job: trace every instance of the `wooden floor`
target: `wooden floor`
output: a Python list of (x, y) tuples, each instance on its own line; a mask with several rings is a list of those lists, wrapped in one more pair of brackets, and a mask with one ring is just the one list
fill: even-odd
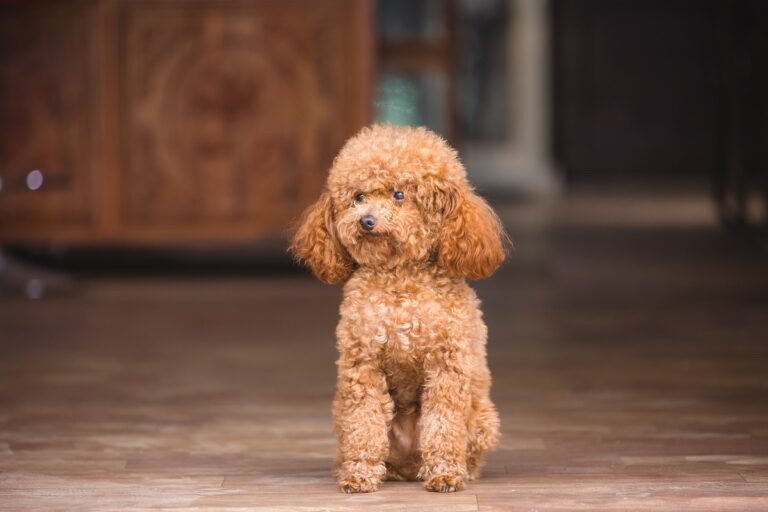
[(350, 496), (339, 493), (329, 473), (334, 453), (330, 413), (335, 369), (333, 331), (341, 291), (300, 275), (215, 279), (94, 279), (84, 281), (76, 294), (37, 301), (2, 299), (0, 314), (0, 510), (175, 510), (459, 510), (580, 511), (585, 510), (768, 511), (768, 258), (701, 221), (667, 222), (668, 217), (624, 223), (612, 216), (595, 223), (575, 204), (570, 212), (555, 209), (547, 221), (511, 228), (518, 248), (512, 262), (493, 279), (478, 284), (490, 330), (490, 360), (495, 382), (493, 393), (503, 419), (503, 440), (489, 461), (483, 478), (453, 496), (428, 493), (415, 483), (385, 483), (378, 493)]

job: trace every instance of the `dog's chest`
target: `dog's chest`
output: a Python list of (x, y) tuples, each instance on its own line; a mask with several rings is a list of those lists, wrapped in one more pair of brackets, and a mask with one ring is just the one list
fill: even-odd
[(351, 317), (358, 320), (357, 330), (362, 336), (362, 340), (368, 340), (371, 349), (394, 362), (399, 361), (405, 362), (417, 358), (419, 354), (431, 341), (440, 329), (439, 320), (445, 313), (438, 291), (427, 287), (404, 290), (393, 289), (369, 289), (367, 294), (353, 302), (353, 311)]
[(375, 342), (391, 350), (404, 350), (408, 351), (417, 348), (421, 341), (430, 336), (433, 319), (437, 317), (437, 312), (441, 309), (439, 304), (431, 297), (415, 297), (382, 293), (376, 293), (371, 296), (371, 304), (375, 313), (367, 315), (366, 323), (376, 328), (373, 337)]

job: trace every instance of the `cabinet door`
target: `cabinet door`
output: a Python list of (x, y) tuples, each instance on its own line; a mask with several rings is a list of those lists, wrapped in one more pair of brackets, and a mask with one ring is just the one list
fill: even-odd
[(261, 1), (215, 0), (181, 1), (173, 0), (161, 2), (127, 1), (121, 4), (120, 48), (121, 142), (120, 216), (122, 228), (141, 237), (173, 240), (229, 238), (244, 239), (264, 234), (282, 232), (308, 202), (318, 195), (328, 167), (344, 140), (368, 120), (368, 86), (366, 67), (369, 34), (363, 10), (367, 3), (353, 0), (313, 0)]
[(32, 236), (50, 239), (74, 231), (85, 231), (93, 219), (92, 184), (95, 156), (94, 139), (95, 115), (90, 32), (92, 5), (80, 2), (53, 2), (1, 7), (0, 16), (0, 181), (0, 236), (6, 239), (28, 238)]

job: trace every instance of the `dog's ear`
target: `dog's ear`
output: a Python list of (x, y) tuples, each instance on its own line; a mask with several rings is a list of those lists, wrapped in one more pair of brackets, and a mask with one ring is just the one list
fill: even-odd
[(307, 208), (293, 237), (289, 250), (298, 261), (308, 265), (316, 276), (322, 281), (330, 284), (343, 282), (347, 280), (354, 270), (355, 266), (345, 249), (341, 245), (337, 237), (335, 228), (332, 201), (329, 193), (325, 190), (317, 202)]
[(468, 186), (451, 187), (444, 192), (442, 229), (436, 259), (437, 263), (446, 269), (450, 275), (472, 279), (483, 279), (488, 277), (499, 267), (506, 257), (506, 245), (509, 240), (498, 217), (486, 201), (476, 194)]

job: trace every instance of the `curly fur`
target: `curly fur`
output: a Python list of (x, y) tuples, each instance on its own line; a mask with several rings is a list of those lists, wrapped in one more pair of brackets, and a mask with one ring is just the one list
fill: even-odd
[[(484, 454), (495, 446), (499, 435), (499, 417), (489, 395), (491, 379), (486, 360), (487, 331), (476, 295), (465, 280), (488, 278), (505, 259), (505, 234), (495, 213), (471, 188), (457, 154), (442, 139), (425, 129), (374, 125), (348, 141), (335, 160), (321, 198), (306, 211), (290, 247), (297, 259), (309, 266), (317, 277), (327, 283), (346, 283), (336, 335), (339, 352), (337, 389), (333, 407), (338, 448), (335, 474), (343, 492), (375, 491), (382, 480), (424, 480), (426, 489), (445, 492), (458, 490), (478, 475)], [(364, 215), (373, 215), (377, 221), (374, 230), (366, 231), (359, 222)], [(405, 195), (401, 201), (392, 196), (397, 190)]]

